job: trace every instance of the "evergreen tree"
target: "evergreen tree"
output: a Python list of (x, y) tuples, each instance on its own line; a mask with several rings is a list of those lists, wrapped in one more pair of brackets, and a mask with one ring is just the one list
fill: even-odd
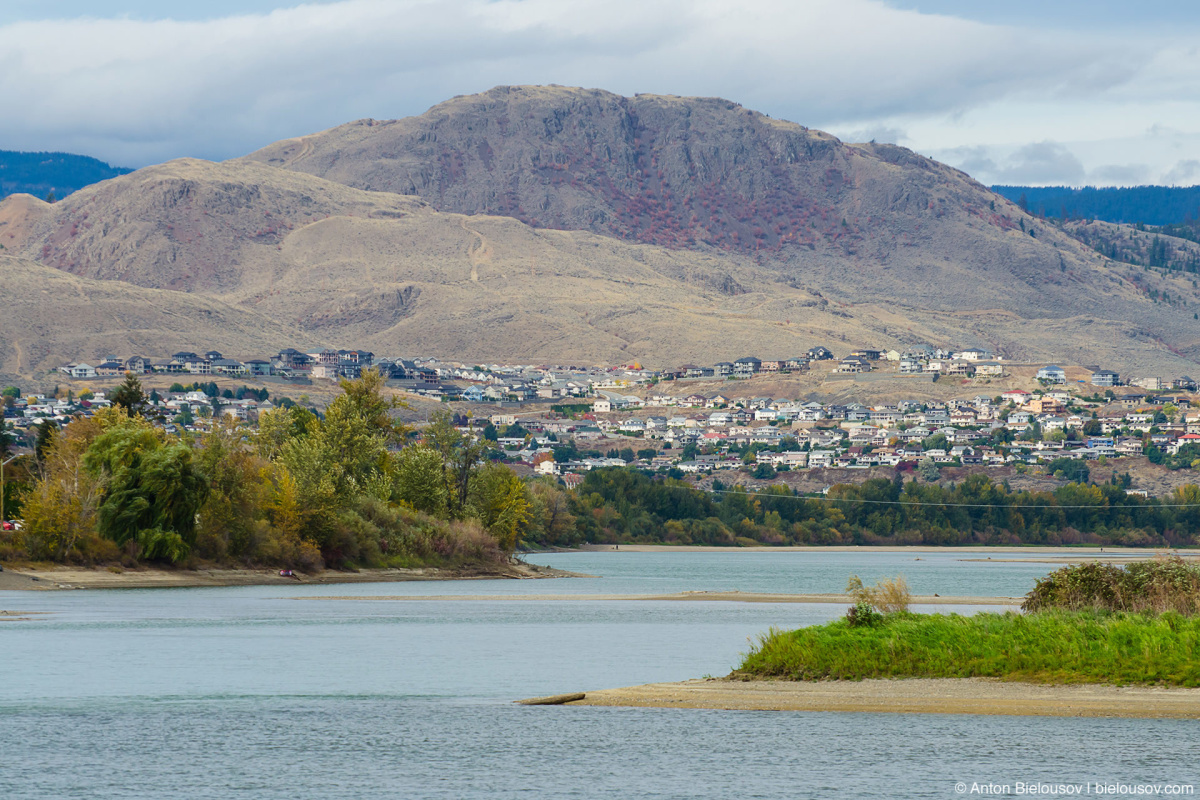
[(146, 398), (140, 380), (131, 373), (127, 372), (124, 381), (113, 393), (110, 399), (114, 406), (118, 406), (126, 410), (130, 416), (140, 414), (145, 406)]

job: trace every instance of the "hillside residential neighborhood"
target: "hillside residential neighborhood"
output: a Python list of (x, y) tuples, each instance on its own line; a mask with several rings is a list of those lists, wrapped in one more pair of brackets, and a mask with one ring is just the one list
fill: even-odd
[[(426, 358), (383, 358), (362, 350), (282, 350), (269, 358), (232, 359), (215, 350), (177, 353), (168, 359), (110, 356), (60, 368), (72, 380), (156, 374), (194, 380), (186, 389), (151, 393), (147, 413), (167, 429), (203, 431), (218, 417), (254, 424), (259, 414), (291, 401), (278, 395), (326, 380), (359, 377), (365, 369), (378, 369), (393, 387), (436, 400), (471, 404), (455, 419), (461, 427), (494, 439), (506, 459), (570, 482), (572, 475), (600, 466), (629, 465), (687, 475), (748, 464), (780, 471), (887, 466), (904, 469), (923, 464), (996, 466), (1037, 463), (1063, 458), (1093, 459), (1176, 454), (1188, 444), (1200, 448), (1200, 411), (1189, 410), (1196, 384), (1186, 376), (1169, 381), (1145, 378), (1123, 384), (1116, 372), (1098, 369), (1069, 385), (1066, 370), (1054, 364), (1037, 367), (1035, 390), (1011, 389), (943, 402), (902, 401), (886, 405), (823, 402), (799, 397), (775, 397), (737, 391), (759, 375), (809, 372), (822, 361), (830, 376), (861, 380), (864, 373), (888, 370), (896, 376), (940, 376), (983, 379), (1002, 376), (1009, 365), (983, 349), (948, 350), (920, 345), (901, 351), (856, 350), (839, 359), (826, 347), (815, 347), (797, 358), (764, 361), (752, 356), (706, 366), (688, 364), (668, 370), (648, 370), (636, 364), (618, 368), (576, 366), (463, 365)], [(60, 424), (108, 405), (103, 390), (55, 397), (38, 394), (9, 398), (4, 414), (16, 432), (49, 422)], [(279, 389), (218, 389), (212, 377), (255, 380)], [(728, 391), (691, 391), (688, 384), (722, 382)]]

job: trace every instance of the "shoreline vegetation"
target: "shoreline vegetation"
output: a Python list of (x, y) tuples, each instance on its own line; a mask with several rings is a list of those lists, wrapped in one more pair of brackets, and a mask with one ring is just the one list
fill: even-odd
[(911, 613), (911, 597), (902, 576), (867, 587), (852, 575), (846, 593), (853, 604), (843, 619), (790, 631), (773, 629), (758, 638), (737, 669), (724, 679), (644, 686), (588, 693), (568, 704), (731, 709), (759, 709), (1200, 718), (1200, 566), (1175, 558), (1161, 558), (1125, 566), (1091, 563), (1068, 565), (1043, 578), (1026, 596), (1020, 612), (982, 613), (970, 616)]
[(176, 568), (188, 573), (215, 566), (227, 570), (287, 570), (312, 575), (369, 568), (395, 570), (439, 569), (448, 574), (514, 574), (513, 553), (521, 539), (542, 537), (568, 521), (563, 490), (546, 482), (524, 482), (508, 467), (491, 459), (491, 444), (456, 427), (449, 412), (440, 411), (418, 437), (395, 417), (404, 402), (384, 394), (384, 380), (377, 370), (340, 382), (341, 394), (322, 411), (293, 404), (260, 414), (256, 430), (226, 419), (205, 434), (169, 433), (146, 416), (154, 413), (137, 378), (131, 373), (111, 396), (112, 406), (75, 419), (60, 430), (43, 424), (33, 455), (21, 456), (5, 503), (19, 507), (20, 530), (0, 534), (0, 562), (15, 564), (37, 562), (131, 570)]

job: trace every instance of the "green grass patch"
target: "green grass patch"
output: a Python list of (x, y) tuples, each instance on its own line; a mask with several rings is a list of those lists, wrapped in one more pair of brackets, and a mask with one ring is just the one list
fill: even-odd
[(926, 615), (899, 613), (885, 616), (875, 625), (852, 625), (846, 619), (792, 631), (772, 630), (760, 638), (734, 675), (802, 680), (858, 680), (872, 678), (952, 678), (985, 677), (1041, 683), (1155, 684), (1190, 687), (1200, 686), (1200, 619), (1169, 613), (1158, 615), (1055, 610), (1031, 614)]

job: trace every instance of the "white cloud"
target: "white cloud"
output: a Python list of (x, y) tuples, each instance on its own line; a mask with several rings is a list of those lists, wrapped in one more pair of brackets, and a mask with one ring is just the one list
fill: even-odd
[(894, 119), (947, 119), (1021, 95), (1087, 97), (1123, 90), (1141, 69), (1180, 67), (1183, 49), (1165, 55), (1119, 42), (993, 25), (893, 8), (875, 0), (580, 0), (349, 0), (205, 21), (75, 20), (14, 23), (0, 28), (0, 147), (77, 150), (133, 166), (180, 155), (235, 156), (277, 139), (317, 130), (364, 116), (384, 118), (413, 114), (453, 95), (507, 83), (554, 83), (600, 87), (627, 94), (641, 91), (724, 96), (775, 115), (807, 124), (861, 132), (909, 130)]

